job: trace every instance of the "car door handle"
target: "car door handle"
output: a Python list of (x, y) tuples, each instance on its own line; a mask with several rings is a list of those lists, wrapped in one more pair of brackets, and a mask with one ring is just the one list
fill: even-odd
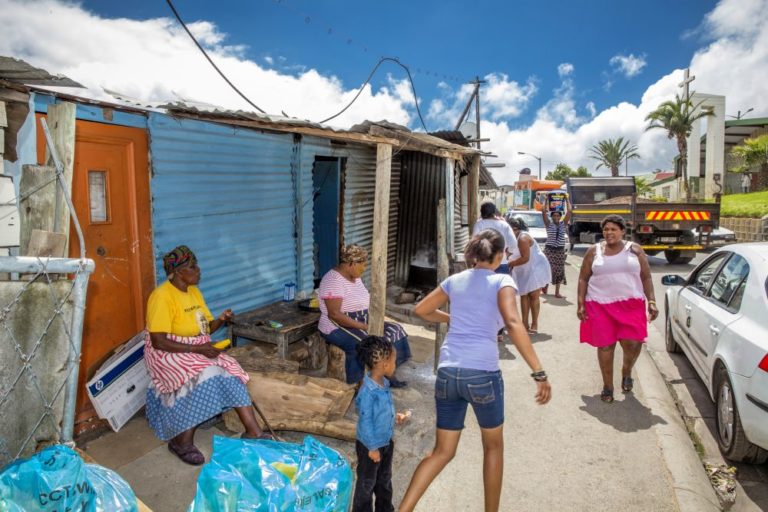
[(712, 335), (717, 336), (719, 336), (720, 333), (720, 329), (713, 325), (710, 325), (709, 327), (712, 334)]
[(690, 313), (692, 308), (691, 307), (690, 305), (685, 305), (684, 308), (686, 312)]

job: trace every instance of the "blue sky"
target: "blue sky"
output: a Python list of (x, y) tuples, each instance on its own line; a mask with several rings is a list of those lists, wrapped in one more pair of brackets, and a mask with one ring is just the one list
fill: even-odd
[[(376, 2), (328, 0), (229, 0), (214, 2), (199, 0), (174, 0), (174, 4), (187, 22), (206, 20), (215, 22), (219, 30), (226, 33), (228, 45), (246, 45), (244, 57), (292, 74), (311, 67), (326, 75), (336, 75), (348, 88), (359, 86), (380, 56), (396, 56), (411, 68), (418, 93), (425, 103), (441, 95), (440, 80), (456, 87), (454, 77), (464, 81), (491, 73), (502, 73), (521, 83), (533, 77), (539, 90), (524, 113), (513, 122), (521, 126), (531, 121), (537, 109), (549, 99), (548, 92), (560, 86), (557, 65), (567, 61), (575, 67), (573, 78), (582, 104), (592, 101), (598, 111), (621, 101), (637, 102), (647, 87), (672, 69), (685, 67), (701, 44), (701, 36), (683, 37), (699, 25), (703, 17), (717, 3), (712, 0), (693, 0), (628, 2), (622, 1), (477, 2), (396, 0), (384, 3)], [(88, 0), (82, 6), (103, 16), (147, 19), (172, 15), (163, 0), (104, 1)], [(609, 63), (617, 55), (642, 57), (647, 63), (636, 76), (628, 77)], [(400, 79), (404, 71), (389, 63), (375, 76), (374, 85), (384, 85), (387, 71)], [(430, 130), (446, 127), (432, 124)]]
[[(544, 2), (367, 1), (317, 0), (174, 0), (177, 8), (204, 47), (235, 84), (268, 113), (320, 121), (347, 104), (380, 56), (397, 57), (411, 68), (428, 129), (452, 129), (472, 89), (463, 83), (477, 75), (487, 80), (482, 90), (482, 135), (492, 139), (482, 147), (493, 152), (506, 167), (491, 171), (499, 184), (514, 182), (521, 167), (535, 167), (535, 160), (518, 152), (540, 155), (544, 174), (560, 162), (573, 166), (585, 165), (594, 172), (596, 163), (589, 158), (589, 148), (602, 139), (624, 137), (637, 145), (642, 158), (629, 162), (630, 175), (670, 168), (677, 148), (661, 131), (646, 132), (645, 116), (662, 102), (674, 98), (685, 67), (696, 76), (693, 91), (725, 96), (728, 115), (753, 108), (752, 117), (768, 117), (765, 86), (768, 81), (768, 0), (647, 0), (643, 2), (592, 0)], [(181, 101), (204, 108), (250, 109), (211, 68), (178, 25), (164, 0), (0, 0), (0, 55), (10, 55), (81, 82), (87, 88), (69, 92), (108, 101), (129, 97), (141, 105)], [(365, 120), (386, 120), (421, 129), (403, 70), (386, 63), (352, 108), (329, 124), (343, 128)]]

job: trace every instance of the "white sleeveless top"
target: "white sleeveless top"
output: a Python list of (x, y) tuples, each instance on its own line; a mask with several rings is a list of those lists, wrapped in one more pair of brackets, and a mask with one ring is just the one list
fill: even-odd
[(597, 244), (592, 266), (592, 274), (589, 280), (586, 300), (606, 304), (631, 299), (645, 299), (640, 273), (640, 264), (638, 258), (631, 250), (632, 243), (624, 240), (624, 248), (617, 254), (611, 256), (605, 255), (603, 241)]

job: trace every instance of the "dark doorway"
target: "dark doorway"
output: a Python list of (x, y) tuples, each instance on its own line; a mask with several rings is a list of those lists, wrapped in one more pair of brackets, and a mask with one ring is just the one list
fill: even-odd
[(315, 288), (324, 274), (338, 264), (340, 236), (339, 224), (340, 206), (340, 189), (341, 159), (331, 157), (316, 157), (313, 168), (313, 180), (314, 202), (313, 207), (314, 217), (313, 228), (314, 232)]

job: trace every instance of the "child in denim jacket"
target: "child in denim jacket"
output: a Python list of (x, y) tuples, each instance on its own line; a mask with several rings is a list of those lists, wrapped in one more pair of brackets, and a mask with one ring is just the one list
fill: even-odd
[(392, 342), (382, 337), (370, 336), (361, 341), (357, 348), (359, 358), (370, 370), (363, 380), (355, 401), (358, 412), (358, 420), (356, 433), (357, 477), (352, 512), (372, 512), (375, 494), (376, 512), (393, 512), (392, 495), (392, 463), (394, 447), (393, 435), (394, 425), (403, 423), (408, 416), (403, 413), (395, 413), (388, 377), (394, 374), (396, 366), (396, 350)]

